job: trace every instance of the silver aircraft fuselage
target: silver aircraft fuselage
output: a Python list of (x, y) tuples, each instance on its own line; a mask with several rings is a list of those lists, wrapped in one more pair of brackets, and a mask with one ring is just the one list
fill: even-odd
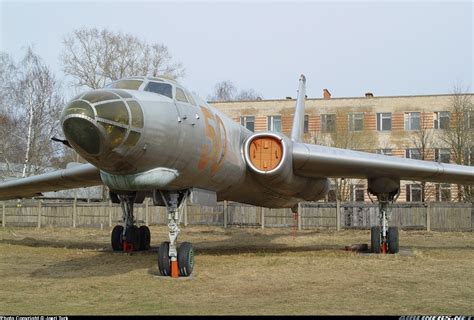
[[(246, 141), (253, 133), (197, 97), (189, 97), (196, 103), (180, 101), (157, 93), (140, 90), (128, 90), (111, 88), (88, 92), (72, 100), (64, 110), (61, 121), (68, 141), (81, 156), (101, 170), (102, 181), (114, 191), (148, 191), (156, 189), (169, 190), (182, 190), (195, 187), (216, 192), (218, 198), (269, 207), (293, 207), (301, 198), (298, 194), (311, 183), (312, 194), (311, 200), (319, 199), (327, 193), (328, 183), (327, 178), (300, 178), (304, 183), (284, 183), (284, 187), (280, 191), (267, 184), (283, 183), (270, 180), (261, 181), (248, 171), (243, 149)], [(107, 109), (123, 109), (122, 118)], [(177, 84), (168, 81), (175, 92)], [(271, 133), (283, 140), (284, 136)], [(87, 144), (96, 139), (92, 147)], [(89, 132), (82, 135), (77, 132)], [(90, 133), (96, 131), (92, 138)]]

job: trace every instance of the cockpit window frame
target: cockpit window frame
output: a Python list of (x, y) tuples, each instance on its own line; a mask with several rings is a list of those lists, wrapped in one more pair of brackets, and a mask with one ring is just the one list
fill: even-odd
[[(110, 83), (105, 86), (105, 88), (119, 90), (128, 90), (143, 91), (144, 85), (148, 82), (143, 79), (137, 78), (126, 78), (118, 80), (117, 80)], [(123, 82), (124, 81), (139, 81), (142, 83), (135, 89), (121, 88), (117, 88), (113, 87), (113, 85), (119, 82)]]
[(184, 90), (186, 95), (188, 99), (190, 104), (196, 106), (197, 106), (196, 100), (195, 99), (193, 95), (193, 94), (186, 90)]
[[(175, 89), (175, 99), (177, 102), (186, 103), (190, 104), (188, 97), (187, 97), (184, 89), (180, 87), (176, 86)], [(178, 90), (182, 90), (181, 91), (185, 99), (185, 101), (178, 99)]]
[[(147, 80), (145, 84), (141, 89), (141, 91), (145, 92), (149, 92), (161, 95), (171, 99), (174, 99), (175, 95), (174, 90), (175, 92), (175, 86), (171, 83), (162, 81), (152, 80)], [(169, 85), (171, 88), (171, 95), (173, 96), (169, 97), (168, 95), (161, 94), (153, 91), (147, 91), (146, 88), (150, 85), (148, 84), (153, 83), (164, 84)]]

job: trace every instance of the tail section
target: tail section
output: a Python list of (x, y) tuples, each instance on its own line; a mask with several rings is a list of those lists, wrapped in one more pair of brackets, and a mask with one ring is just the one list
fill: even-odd
[(306, 87), (305, 89), (306, 80), (305, 76), (301, 74), (299, 81), (299, 85), (297, 95), (296, 105), (291, 134), (291, 140), (295, 142), (302, 142), (303, 133), (304, 127), (304, 123), (305, 93)]

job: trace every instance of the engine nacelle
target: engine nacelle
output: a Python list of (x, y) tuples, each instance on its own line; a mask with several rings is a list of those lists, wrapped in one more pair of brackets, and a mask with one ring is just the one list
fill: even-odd
[(320, 199), (326, 195), (329, 189), (329, 183), (328, 179), (318, 179), (296, 176), (293, 172), (293, 161), (292, 156), (293, 142), (285, 136), (274, 132), (264, 132), (255, 134), (249, 137), (245, 143), (243, 152), (245, 160), (253, 175), (259, 183), (268, 188), (282, 194), (303, 199), (309, 201), (314, 201)]

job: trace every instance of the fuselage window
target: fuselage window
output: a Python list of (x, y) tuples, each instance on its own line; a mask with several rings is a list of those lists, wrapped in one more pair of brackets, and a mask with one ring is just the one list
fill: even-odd
[(166, 96), (172, 99), (172, 87), (171, 85), (167, 83), (153, 82), (149, 82), (145, 89), (143, 90), (156, 93), (162, 95)]
[(107, 85), (108, 88), (122, 89), (135, 90), (136, 90), (140, 87), (143, 82), (142, 80), (120, 80)]
[(176, 100), (182, 102), (188, 103), (188, 101), (184, 92), (181, 88), (176, 88)]

